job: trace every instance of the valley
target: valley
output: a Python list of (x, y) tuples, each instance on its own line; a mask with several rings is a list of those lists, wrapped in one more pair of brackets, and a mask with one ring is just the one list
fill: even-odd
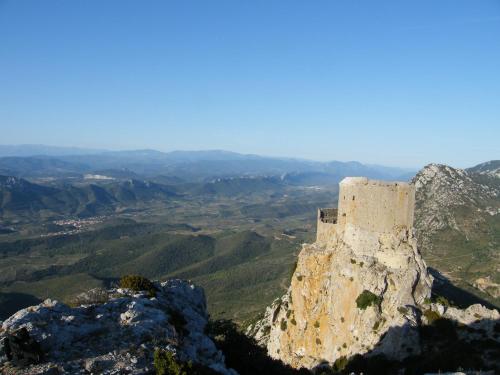
[[(20, 308), (46, 298), (55, 298), (71, 304), (75, 295), (90, 288), (109, 287), (125, 274), (140, 274), (152, 279), (164, 280), (171, 277), (188, 279), (205, 288), (210, 313), (214, 319), (231, 319), (242, 325), (249, 322), (286, 289), (301, 245), (315, 238), (317, 208), (334, 206), (337, 199), (338, 181), (346, 175), (367, 172), (356, 165), (344, 165), (340, 172), (294, 171), (295, 163), (281, 175), (265, 175), (269, 168), (255, 169), (254, 157), (249, 158), (252, 168), (220, 175), (226, 164), (237, 164), (241, 156), (229, 162), (225, 153), (222, 165), (211, 159), (212, 169), (205, 170), (206, 179), (186, 179), (189, 169), (198, 170), (200, 161), (182, 160), (185, 171), (182, 176), (157, 174), (149, 177), (140, 174), (142, 167), (134, 171), (104, 170), (105, 165), (96, 165), (97, 170), (81, 170), (92, 175), (67, 176), (51, 166), (44, 177), (26, 170), (15, 177), (1, 177), (0, 235), (0, 298), (2, 302), (1, 319)], [(427, 263), (455, 284), (480, 298), (498, 306), (495, 283), (499, 283), (499, 227), (498, 178), (485, 166), (477, 166), (482, 173), (468, 172), (472, 177), (439, 167), (431, 175), (423, 170), (416, 176), (428, 176), (417, 190), (416, 227), (420, 234), (420, 248)], [(447, 199), (470, 186), (478, 190), (474, 193), (485, 198), (467, 202)], [(395, 178), (392, 173), (378, 177)], [(148, 163), (140, 158), (135, 165)], [(95, 176), (114, 176), (108, 179)]]

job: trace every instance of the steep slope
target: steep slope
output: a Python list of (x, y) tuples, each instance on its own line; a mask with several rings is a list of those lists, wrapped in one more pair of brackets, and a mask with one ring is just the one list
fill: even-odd
[(494, 162), (489, 162), (467, 170), (455, 169), (448, 166), (432, 164), (425, 167), (413, 178), (416, 188), (415, 226), (419, 240), (419, 246), (429, 264), (443, 273), (456, 284), (475, 292), (493, 303), (500, 304), (500, 222), (500, 193), (499, 178), (495, 176), (496, 167)]

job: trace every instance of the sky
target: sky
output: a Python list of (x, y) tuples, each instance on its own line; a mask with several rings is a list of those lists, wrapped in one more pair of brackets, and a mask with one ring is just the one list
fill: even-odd
[(500, 157), (500, 0), (446, 0), (392, 1), (198, 0), (161, 1), (91, 0), (0, 0), (0, 144), (35, 144), (112, 149), (201, 150), (218, 149), (272, 156), (281, 156), (323, 160), (355, 160), (367, 163), (416, 168), (433, 161), (463, 168)]

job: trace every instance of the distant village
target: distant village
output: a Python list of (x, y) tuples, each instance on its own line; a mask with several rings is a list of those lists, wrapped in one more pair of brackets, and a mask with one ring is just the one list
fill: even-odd
[(103, 216), (98, 216), (89, 218), (81, 219), (69, 219), (57, 220), (52, 222), (53, 224), (64, 228), (63, 230), (40, 235), (42, 237), (51, 237), (63, 235), (70, 235), (80, 233), (84, 231), (89, 229), (93, 226), (98, 224), (104, 221), (105, 217)]

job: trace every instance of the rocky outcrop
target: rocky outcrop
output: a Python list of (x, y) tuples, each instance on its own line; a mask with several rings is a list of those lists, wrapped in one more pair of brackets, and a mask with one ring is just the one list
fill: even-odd
[[(304, 246), (299, 256), (296, 270), (293, 275), (288, 293), (267, 311), (264, 325), (256, 330), (256, 338), (262, 342), (266, 341), (269, 354), (297, 367), (314, 367), (324, 361), (333, 363), (337, 359), (374, 350), (399, 359), (408, 353), (400, 350), (400, 339), (410, 342), (407, 337), (395, 337), (388, 335), (381, 341), (382, 336), (393, 326), (410, 327), (418, 325), (419, 319), (417, 306), (430, 296), (432, 282), (426, 271), (425, 266), (416, 248), (415, 239), (405, 231), (389, 236), (369, 236), (352, 229), (339, 236), (335, 245), (313, 244)], [(367, 255), (363, 244), (366, 240), (377, 251), (377, 255)], [(418, 352), (418, 339), (415, 335), (414, 352)]]
[(21, 374), (64, 373), (72, 374), (85, 373), (114, 374), (118, 373), (141, 374), (153, 372), (153, 355), (156, 348), (172, 352), (179, 361), (190, 361), (223, 374), (236, 374), (225, 367), (223, 355), (205, 333), (208, 318), (204, 293), (202, 289), (184, 281), (170, 280), (156, 285), (155, 297), (148, 292), (136, 292), (126, 289), (98, 290), (80, 297), (80, 301), (89, 303), (74, 308), (55, 301), (47, 300), (38, 305), (21, 310), (3, 322), (0, 334), (0, 361), (3, 373)]
[[(372, 356), (382, 353), (387, 359), (400, 360), (410, 356), (417, 356), (423, 351), (419, 328), (441, 318), (452, 319), (464, 325), (484, 319), (484, 323), (477, 323), (482, 333), (498, 341), (495, 325), (499, 318), (497, 310), (489, 310), (479, 305), (473, 306), (466, 310), (461, 310), (435, 303), (431, 304), (431, 290), (433, 281), (419, 251), (412, 227), (414, 186), (402, 183), (392, 184), (364, 179), (347, 179), (340, 183), (338, 220), (324, 220), (325, 216), (321, 211), (318, 217), (318, 237), (315, 243), (303, 245), (287, 293), (267, 308), (264, 318), (246, 332), (267, 348), (270, 355), (296, 367), (314, 368), (327, 363), (331, 364), (358, 354)], [(400, 208), (405, 211), (402, 215), (393, 211)]]
[(416, 189), (415, 226), (419, 248), (431, 267), (436, 268), (456, 285), (471, 290), (476, 289), (475, 294), (497, 306), (500, 302), (500, 289), (498, 284), (500, 279), (500, 269), (498, 259), (498, 249), (500, 245), (497, 229), (500, 224), (500, 179), (495, 177), (499, 162), (488, 162), (467, 170), (457, 169), (445, 165), (431, 164), (423, 168), (413, 179)]
[(467, 228), (459, 223), (458, 217), (463, 215), (463, 211), (456, 212), (457, 208), (470, 208), (477, 213), (474, 217), (474, 221), (484, 221), (480, 213), (485, 212), (490, 215), (495, 214), (499, 206), (500, 189), (496, 186), (477, 179), (475, 173), (469, 171), (438, 164), (429, 164), (420, 171), (413, 179), (416, 189), (416, 205), (415, 228), (423, 247), (432, 248), (432, 235), (442, 229), (450, 228), (460, 232), (466, 232)]

